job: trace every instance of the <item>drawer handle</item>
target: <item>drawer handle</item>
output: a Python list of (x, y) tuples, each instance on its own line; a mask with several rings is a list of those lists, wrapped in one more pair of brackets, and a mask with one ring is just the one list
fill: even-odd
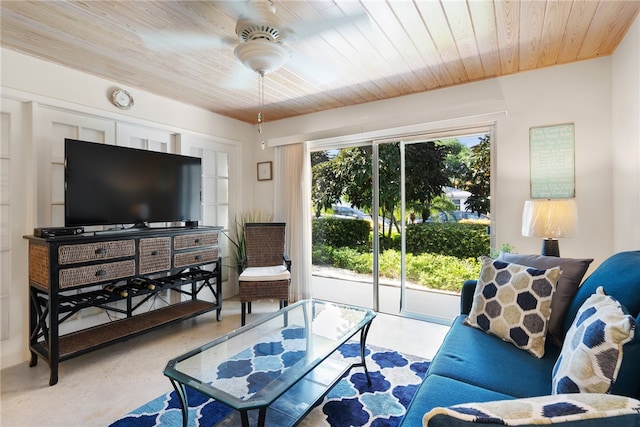
[(96, 277), (101, 277), (106, 275), (107, 274), (106, 270), (102, 269), (98, 270), (97, 270), (95, 274)]
[(95, 254), (98, 255), (105, 255), (107, 251), (106, 250), (105, 248), (98, 248), (95, 250)]
[(201, 260), (201, 255), (197, 255), (193, 258), (197, 261)]
[(151, 252), (151, 256), (155, 256), (159, 255), (159, 251), (158, 250), (154, 250)]
[(200, 244), (201, 240), (200, 238), (196, 238), (194, 241), (195, 244)]

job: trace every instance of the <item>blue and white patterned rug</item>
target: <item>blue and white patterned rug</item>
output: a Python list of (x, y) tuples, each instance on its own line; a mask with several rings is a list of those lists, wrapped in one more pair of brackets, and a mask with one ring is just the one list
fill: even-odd
[[(359, 367), (352, 368), (327, 394), (321, 402), (298, 424), (305, 427), (326, 426), (338, 427), (355, 426), (389, 427), (398, 425), (412, 397), (423, 379), (430, 362), (422, 358), (404, 354), (391, 350), (368, 346), (366, 356), (372, 384), (368, 385), (363, 369)], [(109, 427), (182, 427), (181, 405), (173, 390), (153, 400), (112, 423)], [(189, 427), (212, 426), (232, 413), (232, 409), (187, 387), (189, 407)], [(264, 373), (268, 378), (274, 376), (274, 351), (283, 364), (295, 363), (295, 346), (288, 349), (270, 348), (266, 355), (264, 345), (254, 347), (253, 359), (259, 351), (261, 357), (268, 357), (269, 362)], [(359, 362), (359, 343), (349, 342), (340, 347), (330, 358), (351, 363)], [(248, 355), (244, 352), (236, 356), (237, 368)]]

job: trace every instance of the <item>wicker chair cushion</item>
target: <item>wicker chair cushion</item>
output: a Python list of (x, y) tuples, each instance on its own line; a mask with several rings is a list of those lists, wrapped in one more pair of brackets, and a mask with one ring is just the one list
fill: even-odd
[(258, 267), (249, 267), (244, 270), (239, 277), (239, 281), (271, 281), (286, 280), (290, 279), (290, 273), (283, 264), (278, 266)]

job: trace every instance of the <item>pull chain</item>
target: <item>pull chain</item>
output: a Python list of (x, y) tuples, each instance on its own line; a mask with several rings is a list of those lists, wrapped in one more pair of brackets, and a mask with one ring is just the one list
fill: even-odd
[[(259, 75), (259, 109), (257, 117), (257, 128), (258, 132), (262, 137), (263, 129), (262, 125), (264, 121), (263, 111), (264, 105), (264, 73), (263, 69), (258, 71)], [(263, 136), (261, 139), (261, 147), (264, 151), (266, 145)]]

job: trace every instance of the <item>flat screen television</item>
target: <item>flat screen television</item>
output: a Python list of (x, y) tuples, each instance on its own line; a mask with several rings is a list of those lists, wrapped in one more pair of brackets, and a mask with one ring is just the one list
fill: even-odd
[(201, 162), (200, 158), (69, 139), (65, 139), (65, 226), (131, 225), (135, 228), (144, 227), (149, 223), (166, 222), (174, 222), (197, 223), (200, 219), (201, 193)]

